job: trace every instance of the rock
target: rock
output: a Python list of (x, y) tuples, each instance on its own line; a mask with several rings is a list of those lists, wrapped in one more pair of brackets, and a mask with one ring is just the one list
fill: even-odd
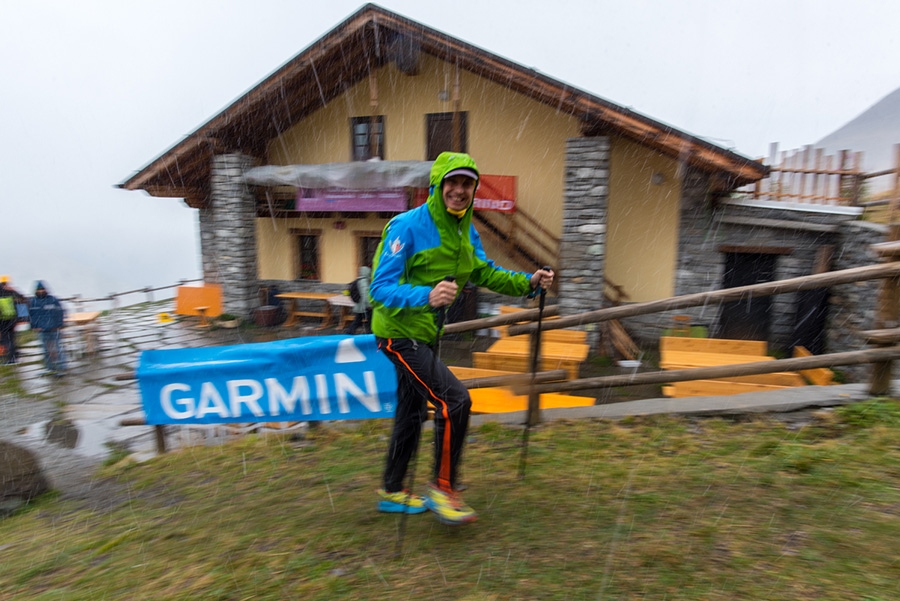
[(49, 490), (49, 484), (34, 454), (26, 449), (5, 441), (0, 441), (0, 516), (8, 515), (24, 504)]

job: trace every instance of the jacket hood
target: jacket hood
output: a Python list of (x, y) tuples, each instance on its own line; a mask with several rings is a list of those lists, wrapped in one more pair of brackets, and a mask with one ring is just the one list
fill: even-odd
[[(441, 184), (446, 174), (455, 169), (463, 168), (470, 169), (481, 175), (475, 162), (467, 153), (443, 152), (435, 160), (431, 169), (429, 183), (429, 196), (427, 202), (430, 212), (437, 223), (442, 223), (446, 220), (458, 221), (455, 217), (448, 213), (442, 195)], [(467, 227), (471, 220), (474, 204), (474, 198), (462, 218), (458, 220), (461, 226)]]
[(360, 266), (358, 273), (358, 277), (360, 278), (364, 278), (369, 279), (371, 274), (371, 268), (367, 266)]

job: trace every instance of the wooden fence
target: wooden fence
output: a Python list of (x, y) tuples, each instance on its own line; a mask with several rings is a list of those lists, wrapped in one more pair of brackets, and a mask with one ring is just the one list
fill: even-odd
[(174, 293), (178, 287), (191, 283), (204, 281), (202, 279), (181, 280), (177, 283), (164, 286), (155, 287), (147, 286), (143, 288), (120, 292), (111, 293), (105, 297), (93, 298), (85, 298), (78, 294), (68, 297), (59, 299), (62, 301), (74, 303), (77, 311), (82, 311), (85, 305), (95, 307), (98, 303), (106, 305), (106, 309), (117, 310), (121, 305), (120, 299), (126, 296), (140, 294), (145, 294), (145, 302), (154, 302), (154, 292), (173, 290), (171, 297), (167, 294), (162, 296), (161, 299), (172, 298), (176, 297)]
[[(893, 190), (893, 196), (898, 195), (898, 181), (900, 177), (900, 144), (894, 146), (894, 166), (890, 169), (866, 173), (863, 169), (863, 153), (843, 150), (833, 155), (826, 155), (824, 149), (809, 146), (796, 150), (778, 152), (778, 143), (772, 143), (768, 159), (762, 161), (770, 167), (770, 176), (738, 191), (742, 195), (756, 199), (825, 205), (859, 206), (865, 203), (867, 186), (873, 179), (891, 176), (893, 181), (880, 187)], [(883, 204), (890, 202), (889, 198), (875, 201)]]
[[(874, 396), (890, 392), (892, 362), (900, 357), (900, 331), (900, 302), (900, 241), (895, 240), (873, 245), (873, 250), (888, 262), (879, 264), (782, 280), (613, 307), (558, 318), (541, 322), (540, 330), (548, 330), (597, 323), (625, 317), (641, 315), (744, 298), (765, 296), (877, 279), (884, 281), (875, 322), (876, 327), (885, 329), (862, 332), (868, 342), (877, 348), (816, 356), (743, 364), (574, 380), (542, 384), (520, 385), (513, 388), (516, 394), (529, 393), (528, 423), (532, 425), (540, 420), (539, 395), (548, 392), (568, 392), (584, 389), (726, 377), (865, 363), (874, 364), (870, 390)], [(521, 323), (509, 326), (508, 335), (535, 334), (539, 327), (537, 323)], [(481, 320), (453, 324), (455, 332), (485, 327)], [(540, 353), (539, 344), (535, 343), (534, 353)]]

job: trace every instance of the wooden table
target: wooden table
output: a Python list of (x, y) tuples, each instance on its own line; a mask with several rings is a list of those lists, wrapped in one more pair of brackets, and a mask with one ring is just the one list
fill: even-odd
[[(290, 300), (290, 306), (288, 310), (288, 316), (283, 325), (286, 327), (294, 326), (300, 317), (316, 317), (322, 320), (320, 326), (316, 329), (322, 329), (330, 326), (332, 321), (331, 303), (329, 302), (335, 295), (332, 293), (310, 292), (287, 292), (276, 295), (277, 299)], [(324, 304), (323, 310), (318, 311), (298, 310), (297, 303), (298, 300), (320, 301)]]
[(352, 311), (352, 309), (356, 304), (349, 295), (340, 294), (329, 297), (328, 302), (332, 307), (338, 307), (340, 315), (337, 327), (343, 330), (355, 317)]
[(84, 354), (93, 354), (97, 349), (97, 341), (96, 332), (93, 325), (102, 312), (97, 311), (80, 312), (67, 315), (65, 319), (66, 324), (77, 326), (83, 344), (82, 346)]

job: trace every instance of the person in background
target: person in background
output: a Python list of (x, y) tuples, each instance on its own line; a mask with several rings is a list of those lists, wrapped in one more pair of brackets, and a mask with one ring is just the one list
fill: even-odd
[(15, 328), (19, 320), (17, 305), (25, 302), (25, 298), (12, 287), (9, 275), (1, 275), (0, 280), (0, 347), (2, 347), (2, 362), (8, 364), (17, 363), (17, 352)]
[(356, 281), (360, 295), (360, 300), (356, 302), (352, 310), (354, 314), (354, 319), (343, 332), (347, 335), (353, 335), (359, 326), (364, 325), (364, 333), (366, 333), (366, 328), (364, 324), (371, 326), (372, 306), (369, 297), (369, 284), (371, 272), (371, 268), (367, 266), (360, 266), (358, 276)]
[[(374, 272), (369, 291), (373, 306), (372, 328), (379, 348), (395, 366), (398, 384), (394, 423), (377, 507), (381, 512), (420, 513), (430, 509), (441, 523), (462, 524), (474, 521), (478, 514), (458, 496), (457, 477), (468, 426), (471, 400), (467, 389), (437, 356), (436, 347), (442, 329), (443, 315), (467, 281), (502, 294), (525, 295), (552, 285), (553, 271), (541, 269), (532, 274), (505, 270), (486, 258), (479, 235), (472, 224), (473, 201), (480, 174), (474, 161), (467, 153), (440, 153), (431, 168), (429, 196), (425, 204), (394, 217), (386, 226), (374, 259)], [(434, 472), (425, 498), (402, 488), (408, 466), (418, 446), (422, 424), (426, 415), (426, 401), (434, 407)]]
[(49, 372), (57, 376), (61, 376), (65, 373), (66, 365), (63, 347), (61, 343), (61, 329), (64, 325), (65, 319), (65, 311), (57, 298), (49, 294), (42, 281), (38, 281), (35, 288), (35, 293), (30, 302), (29, 309), (32, 329), (39, 332), (44, 351), (44, 363)]

